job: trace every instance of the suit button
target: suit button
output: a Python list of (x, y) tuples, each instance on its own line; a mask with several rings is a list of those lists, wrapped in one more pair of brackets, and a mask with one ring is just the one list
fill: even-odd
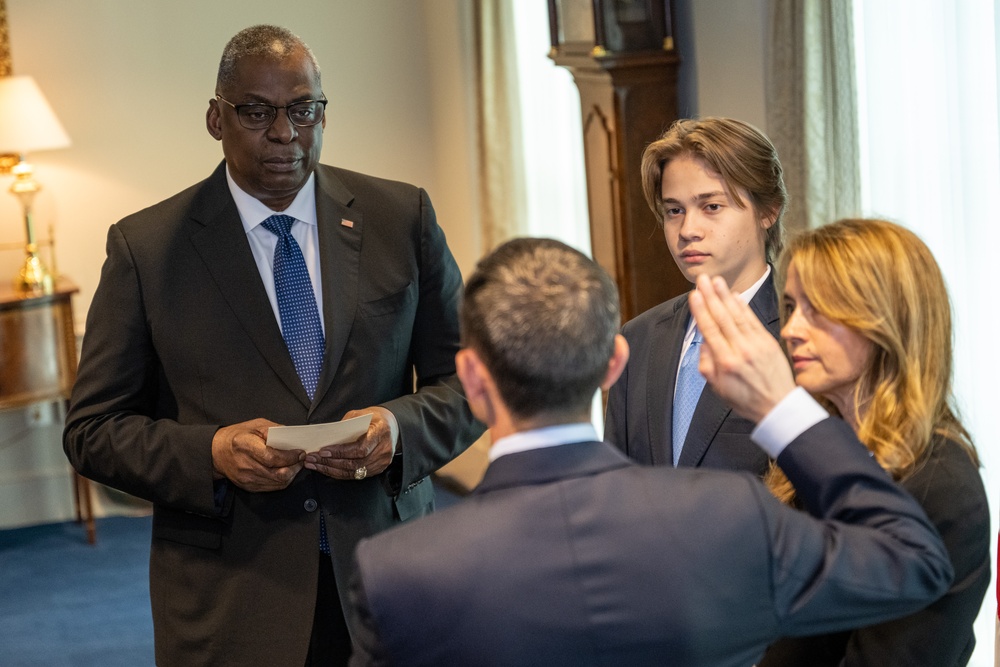
[(312, 512), (316, 510), (319, 504), (315, 500), (310, 498), (305, 501), (303, 506), (306, 512)]

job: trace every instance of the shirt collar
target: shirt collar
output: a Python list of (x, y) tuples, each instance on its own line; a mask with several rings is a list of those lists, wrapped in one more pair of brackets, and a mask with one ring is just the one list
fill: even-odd
[(770, 264), (767, 264), (764, 274), (752, 285), (738, 296), (745, 303), (749, 304), (762, 286), (765, 281), (771, 273), (772, 270)]
[(502, 456), (520, 452), (578, 442), (593, 442), (599, 440), (596, 430), (591, 422), (565, 424), (519, 432), (496, 441), (489, 449), (488, 456), (491, 462)]
[[(241, 189), (233, 179), (227, 164), (226, 169), (226, 175), (229, 188), (238, 209), (245, 231), (248, 233), (268, 218), (277, 213), (252, 196)], [(316, 178), (313, 172), (287, 209), (279, 212), (311, 225), (317, 225), (316, 199), (314, 183)]]

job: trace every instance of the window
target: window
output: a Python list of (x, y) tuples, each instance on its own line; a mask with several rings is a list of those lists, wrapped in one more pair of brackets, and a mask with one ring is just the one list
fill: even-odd
[[(891, 219), (910, 228), (929, 245), (945, 275), (953, 305), (955, 337), (955, 391), (963, 420), (973, 437), (983, 463), (983, 475), (991, 503), (992, 535), (997, 535), (997, 502), (1000, 497), (1000, 429), (993, 414), (1000, 370), (996, 341), (1000, 328), (995, 268), (1000, 260), (1000, 121), (997, 109), (997, 56), (995, 0), (884, 0), (855, 3), (855, 37), (858, 84), (863, 209), (866, 215)], [(993, 666), (996, 598), (990, 590), (976, 625), (977, 647), (970, 666)]]
[(580, 102), (577, 88), (568, 70), (555, 64), (547, 55), (550, 48), (546, 2), (515, 2), (513, 8), (516, 46), (517, 74), (521, 112), (520, 116), (528, 223), (527, 235), (556, 238), (590, 255), (590, 239), (583, 151)]

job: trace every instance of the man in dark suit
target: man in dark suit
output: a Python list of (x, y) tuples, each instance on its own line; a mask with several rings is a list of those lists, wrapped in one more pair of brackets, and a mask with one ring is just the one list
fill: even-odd
[[(628, 360), (628, 345), (619, 334), (618, 292), (609, 278), (592, 260), (556, 241), (521, 239), (506, 243), (481, 262), (468, 284), (461, 311), (462, 345), (456, 366), (473, 412), (489, 425), (493, 443), (484, 479), (472, 496), (444, 511), (362, 541), (357, 548), (358, 574), (350, 595), (362, 621), (351, 665), (672, 665), (720, 667), (751, 664), (775, 637), (867, 623), (916, 609), (945, 591), (953, 575), (946, 551), (918, 504), (891, 481), (843, 422), (832, 417), (794, 384), (790, 369), (776, 341), (760, 326), (748, 333), (704, 319), (706, 344), (719, 349), (711, 381), (748, 416), (786, 423), (788, 408), (802, 433), (764, 434), (760, 441), (790, 475), (812, 516), (780, 504), (751, 473), (641, 467), (598, 438), (588, 416), (595, 389), (612, 384)], [(739, 354), (723, 350), (723, 342), (743, 350), (740, 334), (751, 341), (764, 383), (751, 384), (740, 376)], [(741, 322), (754, 319), (748, 308), (737, 312)]]
[[(782, 214), (787, 198), (775, 148), (765, 136), (747, 123), (723, 118), (679, 121), (645, 150), (642, 162), (643, 186), (647, 201), (659, 220), (671, 254), (684, 276), (693, 283), (698, 275), (720, 275), (745, 300), (776, 339), (779, 331), (779, 313), (771, 265), (782, 246)], [(699, 340), (685, 294), (647, 311), (626, 324), (622, 331), (632, 350), (631, 362), (608, 395), (604, 439), (645, 465), (697, 466), (750, 471), (762, 476), (768, 465), (768, 457), (747, 438), (753, 425), (733, 411), (696, 373)]]
[[(206, 118), (209, 133), (222, 144), (225, 161), (206, 180), (111, 227), (101, 279), (89, 313), (80, 367), (64, 434), (65, 453), (83, 475), (151, 501), (154, 507), (150, 581), (158, 665), (325, 665), (345, 663), (351, 650), (343, 602), (357, 540), (432, 509), (434, 495), (426, 476), (472, 442), (483, 429), (472, 417), (455, 374), (461, 277), (424, 190), (318, 164), (326, 115), (319, 69), (309, 48), (287, 29), (256, 25), (237, 34), (226, 46)], [(355, 442), (332, 446), (318, 440), (312, 453), (267, 447), (268, 427), (320, 423), (371, 413), (369, 431)]]

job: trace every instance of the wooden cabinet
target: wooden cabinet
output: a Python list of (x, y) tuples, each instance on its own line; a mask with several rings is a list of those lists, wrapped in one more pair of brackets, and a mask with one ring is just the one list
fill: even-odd
[[(23, 295), (10, 286), (0, 286), (0, 409), (16, 409), (47, 401), (67, 403), (76, 377), (77, 360), (72, 301), (72, 297), (79, 289), (66, 279), (58, 279), (52, 294)], [(86, 524), (88, 541), (94, 543), (96, 537), (89, 480), (73, 472), (74, 497), (77, 520)]]
[(68, 400), (76, 375), (77, 361), (71, 297), (78, 291), (75, 285), (60, 278), (52, 294), (25, 296), (10, 287), (0, 287), (0, 409), (20, 408), (43, 401), (61, 399)]

